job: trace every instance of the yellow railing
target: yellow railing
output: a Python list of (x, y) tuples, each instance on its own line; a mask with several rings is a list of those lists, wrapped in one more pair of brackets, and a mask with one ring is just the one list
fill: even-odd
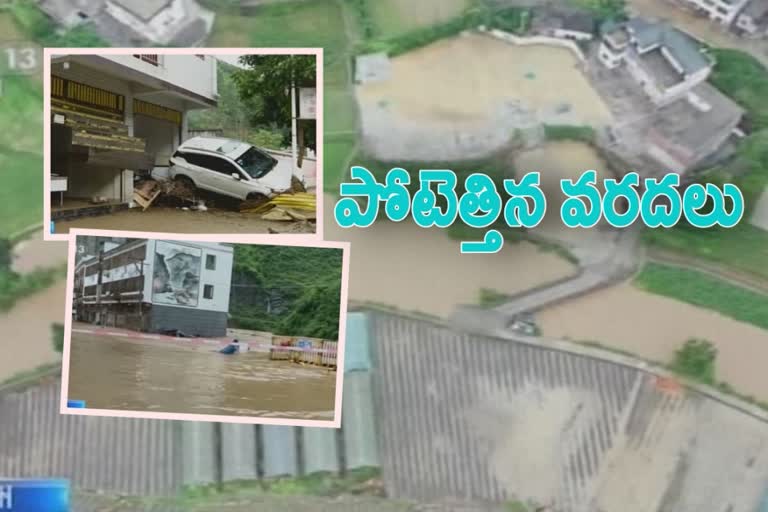
[(134, 114), (139, 114), (171, 122), (175, 124), (180, 125), (182, 121), (182, 113), (178, 111), (165, 107), (140, 100), (134, 98), (133, 107)]
[(124, 96), (109, 91), (56, 76), (52, 76), (51, 95), (56, 98), (61, 98), (76, 103), (120, 114), (124, 113), (125, 103)]

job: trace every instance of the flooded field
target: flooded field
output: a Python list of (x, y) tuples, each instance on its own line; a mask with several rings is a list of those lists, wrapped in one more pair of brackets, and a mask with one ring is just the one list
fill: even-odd
[(30, 370), (45, 364), (55, 363), (60, 360), (60, 355), (53, 350), (51, 327), (52, 323), (64, 323), (66, 283), (62, 280), (53, 286), (17, 302), (14, 308), (9, 311), (0, 313), (0, 383), (20, 372)]
[(535, 110), (544, 122), (562, 121), (566, 118), (574, 124), (607, 125), (610, 121), (610, 112), (579, 69), (580, 63), (573, 53), (564, 48), (541, 45), (529, 46), (515, 46), (481, 34), (470, 34), (447, 39), (392, 59), (392, 79), (381, 83), (373, 83), (358, 87), (358, 97), (365, 117), (365, 109), (378, 109), (385, 103), (388, 109), (409, 120), (462, 122), (487, 119), (506, 102), (519, 100)]
[(85, 400), (87, 408), (141, 411), (333, 420), (334, 409), (336, 373), (327, 369), (301, 365), (285, 361), (270, 361), (267, 354), (254, 352), (233, 356), (219, 355), (212, 346), (185, 346), (177, 343), (144, 341), (116, 336), (108, 337), (73, 331), (70, 362), (69, 399)]
[(26, 273), (41, 268), (51, 268), (66, 264), (68, 253), (68, 243), (64, 241), (44, 241), (42, 229), (26, 240), (24, 240), (15, 245), (13, 249), (13, 254), (12, 271), (20, 273)]
[(629, 282), (607, 289), (594, 292), (582, 298), (566, 302), (538, 313), (537, 321), (546, 337), (568, 337), (573, 340), (594, 341), (633, 353), (643, 358), (664, 363), (671, 361), (675, 351), (689, 338), (701, 338), (711, 341), (718, 349), (716, 368), (717, 379), (729, 383), (738, 391), (764, 400), (768, 399), (768, 377), (764, 363), (768, 358), (768, 331), (726, 317), (720, 314), (636, 289)]
[(421, 0), (417, 2), (410, 0), (380, 0), (371, 3), (370, 8), (377, 27), (384, 35), (389, 35), (446, 22), (462, 14), (464, 10), (471, 6), (471, 2), (467, 0)]
[(72, 228), (106, 229), (179, 233), (269, 233), (270, 229), (280, 232), (314, 232), (314, 225), (288, 222), (262, 220), (259, 214), (247, 214), (226, 210), (211, 210), (204, 212), (184, 210), (173, 208), (154, 207), (145, 211), (135, 208), (107, 215), (81, 218), (69, 221), (55, 222), (55, 233), (66, 234)]
[(575, 180), (587, 170), (596, 170), (599, 183), (604, 179), (613, 177), (607, 168), (607, 164), (597, 153), (594, 148), (585, 143), (570, 141), (549, 142), (537, 148), (521, 152), (514, 156), (514, 166), (518, 177), (530, 172), (541, 172), (541, 188), (547, 199), (547, 213), (541, 224), (535, 228), (535, 232), (568, 243), (587, 244), (590, 237), (598, 236), (598, 231), (590, 229), (572, 229), (565, 227), (561, 219), (560, 209), (565, 196), (560, 187), (560, 180), (565, 179)]
[[(570, 275), (575, 271), (575, 267), (555, 254), (543, 252), (534, 245), (526, 242), (515, 244), (507, 242), (501, 252), (493, 255), (460, 254), (459, 241), (450, 239), (444, 231), (436, 228), (424, 229), (417, 227), (410, 218), (398, 224), (391, 222), (379, 222), (366, 229), (341, 229), (328, 213), (324, 234), (327, 240), (351, 241), (353, 254), (350, 260), (349, 299), (355, 301), (370, 301), (398, 307), (403, 310), (417, 311), (442, 316), (450, 315), (455, 305), (478, 303), (479, 289), (486, 288), (505, 293), (514, 293)], [(333, 212), (334, 198), (326, 194), (325, 211)]]

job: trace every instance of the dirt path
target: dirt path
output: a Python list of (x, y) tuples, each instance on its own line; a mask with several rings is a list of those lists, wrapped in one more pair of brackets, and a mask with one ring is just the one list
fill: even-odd
[(0, 381), (6, 380), (19, 372), (30, 370), (39, 366), (59, 361), (60, 355), (53, 350), (51, 328), (51, 323), (63, 323), (64, 319), (65, 291), (66, 287), (63, 280), (50, 288), (19, 301), (13, 309), (5, 313), (0, 313), (0, 364)]
[(642, 358), (665, 363), (672, 359), (675, 351), (688, 339), (694, 337), (710, 340), (718, 349), (717, 378), (730, 384), (739, 392), (753, 395), (764, 400), (768, 398), (768, 377), (763, 364), (768, 358), (768, 331), (730, 319), (718, 313), (639, 290), (627, 282), (547, 309), (536, 315), (544, 336), (584, 341), (597, 341), (607, 346), (628, 351)]

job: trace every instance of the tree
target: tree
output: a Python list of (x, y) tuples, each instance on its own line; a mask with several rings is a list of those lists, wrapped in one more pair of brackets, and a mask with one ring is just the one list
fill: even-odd
[(700, 381), (712, 385), (715, 381), (715, 363), (717, 352), (711, 342), (701, 339), (690, 339), (685, 342), (682, 348), (676, 351), (674, 360), (671, 366), (672, 370), (680, 374)]
[(12, 245), (10, 241), (6, 238), (0, 238), (0, 272), (4, 272), (9, 270), (11, 266), (13, 253), (12, 250)]
[[(261, 108), (255, 108), (249, 111), (251, 126), (256, 127), (276, 127), (286, 129), (286, 142), (290, 142), (291, 109), (290, 98), (290, 87), (316, 87), (316, 57), (312, 55), (244, 55), (239, 61), (248, 68), (235, 71), (232, 76), (242, 101), (248, 102), (257, 97), (261, 98)], [(307, 141), (307, 146), (315, 151), (315, 122), (301, 122), (298, 127), (302, 132), (301, 140)]]
[(577, 0), (577, 3), (590, 11), (601, 20), (620, 20), (626, 18), (626, 0)]

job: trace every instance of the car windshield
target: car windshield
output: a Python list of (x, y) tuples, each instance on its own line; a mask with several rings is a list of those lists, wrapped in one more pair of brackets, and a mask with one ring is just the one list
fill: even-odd
[(235, 161), (248, 173), (251, 178), (257, 179), (265, 175), (273, 169), (277, 164), (277, 160), (274, 158), (258, 150), (253, 146)]

